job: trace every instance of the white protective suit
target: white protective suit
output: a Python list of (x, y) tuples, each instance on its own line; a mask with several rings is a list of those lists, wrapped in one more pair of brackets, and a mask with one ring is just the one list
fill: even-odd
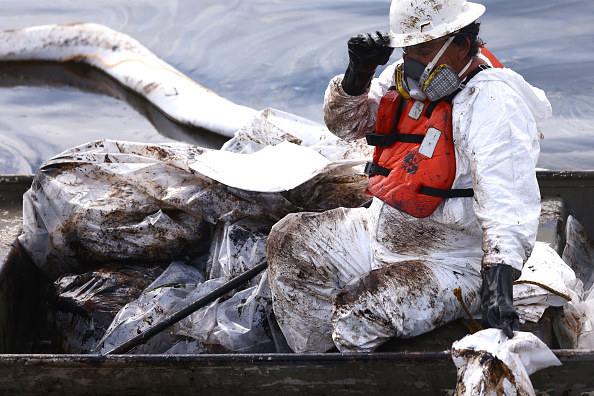
[[(290, 214), (273, 227), (267, 243), (270, 282), (275, 314), (290, 347), (296, 352), (322, 352), (335, 346), (341, 351), (372, 351), (391, 337), (409, 338), (426, 332), (465, 315), (453, 292), (460, 287), (466, 305), (475, 313), (480, 305), (481, 263), (488, 266), (507, 264), (520, 271), (534, 246), (540, 211), (540, 195), (535, 172), (539, 151), (540, 133), (536, 125), (551, 115), (551, 107), (543, 91), (533, 87), (512, 70), (491, 68), (478, 73), (453, 100), (453, 135), (456, 153), (456, 175), (452, 189), (474, 188), (474, 198), (448, 198), (427, 218), (415, 218), (392, 207), (375, 198), (370, 208), (345, 209), (341, 208), (322, 213)], [(343, 76), (334, 77), (327, 88), (324, 106), (325, 121), (331, 131), (345, 140), (359, 139), (374, 131), (379, 101), (394, 81), (395, 63), (374, 80), (368, 92), (358, 97), (346, 95), (341, 85)]]

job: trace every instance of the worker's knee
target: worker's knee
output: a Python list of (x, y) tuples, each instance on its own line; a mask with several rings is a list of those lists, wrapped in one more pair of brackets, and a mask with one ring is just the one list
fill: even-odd
[(371, 352), (390, 338), (397, 335), (396, 330), (391, 322), (397, 321), (400, 314), (397, 306), (392, 312), (387, 312), (382, 300), (382, 289), (386, 286), (379, 282), (378, 275), (380, 271), (374, 270), (348, 283), (336, 296), (333, 301), (333, 309), (331, 318), (333, 326), (333, 339), (338, 349), (342, 352)]
[(419, 261), (409, 261), (394, 264), (390, 266), (373, 270), (349, 283), (338, 293), (333, 302), (332, 322), (334, 327), (334, 340), (340, 350), (349, 351), (372, 351), (391, 337), (400, 337), (407, 338), (421, 334), (443, 324), (443, 305), (439, 300), (441, 289), (439, 282), (425, 264)]

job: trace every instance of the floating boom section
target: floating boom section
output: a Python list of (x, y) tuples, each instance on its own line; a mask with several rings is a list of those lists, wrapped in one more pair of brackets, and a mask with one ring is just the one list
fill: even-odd
[(99, 24), (89, 23), (47, 25), (11, 30), (0, 31), (0, 61), (27, 61), (31, 60), (65, 62), (72, 61), (84, 62), (105, 72), (126, 87), (143, 96), (176, 122), (196, 127), (200, 127), (225, 136), (230, 137), (244, 125), (252, 120), (256, 113), (254, 109), (236, 104), (203, 87), (159, 58), (136, 40), (126, 35)]

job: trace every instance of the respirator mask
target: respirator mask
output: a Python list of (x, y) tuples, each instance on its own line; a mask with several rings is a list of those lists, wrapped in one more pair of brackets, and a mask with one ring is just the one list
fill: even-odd
[(473, 59), (470, 60), (460, 73), (456, 73), (451, 67), (446, 64), (442, 64), (435, 68), (438, 61), (454, 39), (452, 35), (444, 44), (430, 63), (426, 66), (420, 62), (410, 58), (398, 64), (396, 68), (396, 85), (399, 92), (404, 98), (422, 101), (428, 100), (433, 102), (449, 95), (459, 88), (461, 83), (460, 76), (464, 74), (471, 64)]

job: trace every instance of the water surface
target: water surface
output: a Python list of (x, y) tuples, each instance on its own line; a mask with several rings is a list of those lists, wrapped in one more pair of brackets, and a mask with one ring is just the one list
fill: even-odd
[[(258, 109), (277, 108), (323, 123), (321, 107), (325, 88), (331, 77), (344, 71), (347, 63), (346, 42), (350, 36), (362, 32), (387, 29), (390, 1), (302, 0), (157, 0), (76, 2), (55, 0), (50, 3), (0, 0), (0, 30), (34, 25), (75, 22), (97, 22), (132, 36), (189, 77), (234, 102)], [(152, 142), (183, 141), (208, 147), (220, 147), (222, 138), (172, 124), (156, 110), (96, 71), (65, 65), (39, 64), (0, 65), (0, 173), (33, 173), (43, 161), (69, 147), (102, 138)], [(563, 0), (486, 0), (487, 12), (482, 18), (482, 38), (505, 65), (519, 72), (531, 83), (545, 90), (554, 108), (554, 117), (544, 124), (539, 166), (552, 169), (594, 169), (594, 76), (591, 72), (594, 59), (594, 10), (590, 0), (573, 1)]]

